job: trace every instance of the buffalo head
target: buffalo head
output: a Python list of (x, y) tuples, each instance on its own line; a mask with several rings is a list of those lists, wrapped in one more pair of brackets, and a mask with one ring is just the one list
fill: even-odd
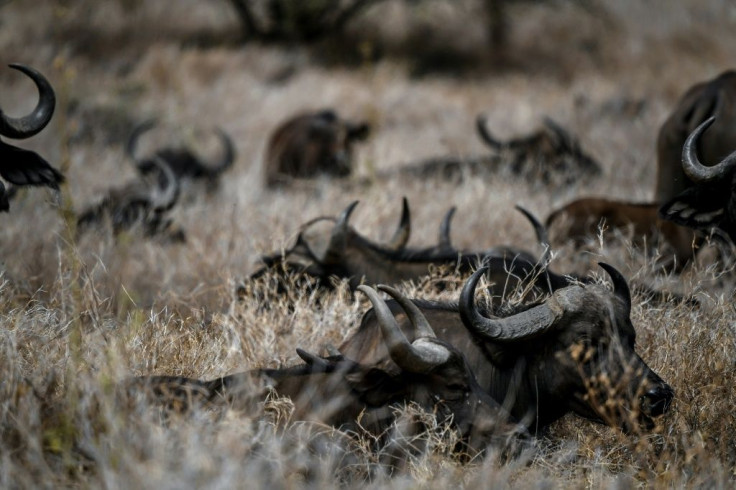
[(298, 115), (281, 124), (270, 137), (267, 147), (264, 165), (265, 171), (266, 185), (272, 187), (289, 183), (294, 179), (308, 179), (317, 177), (321, 174), (337, 177), (349, 176), (353, 169), (352, 150), (354, 142), (366, 139), (371, 129), (366, 122), (356, 123), (341, 119), (332, 109), (317, 112)]
[[(614, 288), (613, 295), (603, 285), (574, 285), (557, 290), (545, 302), (504, 318), (489, 316), (475, 306), (474, 294), (477, 283), (484, 271), (480, 270), (469, 279), (461, 294), (459, 312), (464, 324), (476, 339), (481, 339), (494, 366), (506, 366), (524, 371), (523, 377), (529, 384), (525, 387), (506, 387), (505, 394), (492, 387), (491, 392), (498, 395), (514, 396), (527, 402), (537, 397), (538, 408), (526, 406), (522, 414), (517, 405), (514, 413), (523, 417), (534, 413), (534, 422), (543, 425), (569, 411), (598, 422), (630, 429), (638, 422), (648, 429), (653, 425), (652, 418), (661, 415), (669, 408), (674, 392), (656, 373), (651, 370), (635, 351), (636, 332), (630, 318), (631, 294), (625, 278), (612, 266), (601, 263), (601, 267), (610, 275)], [(524, 393), (524, 389), (534, 389), (537, 393)]]
[[(0, 174), (6, 181), (19, 186), (45, 186), (57, 190), (64, 179), (61, 173), (35, 152), (22, 149), (0, 141)], [(55, 108), (55, 96), (53, 88), (45, 77), (36, 70), (21, 64), (11, 64), (10, 67), (27, 75), (36, 85), (39, 95), (39, 100), (33, 111), (28, 115), (18, 118), (10, 117), (0, 109), (0, 136), (16, 139), (23, 139), (31, 137), (39, 132), (49, 123)], [(4, 185), (0, 181), (0, 211), (9, 211), (8, 196)]]
[(494, 138), (487, 126), (485, 117), (481, 115), (477, 118), (476, 127), (482, 141), (495, 152), (504, 155), (502, 162), (510, 161), (510, 170), (513, 175), (519, 176), (527, 180), (544, 184), (568, 185), (582, 179), (601, 175), (601, 166), (582, 150), (576, 138), (550, 118), (544, 118), (544, 128), (525, 137), (502, 142)]
[[(431, 324), (438, 337), (463, 352), (481, 387), (532, 431), (536, 432), (571, 411), (581, 416), (630, 430), (639, 422), (646, 428), (651, 426), (653, 418), (665, 412), (673, 399), (672, 389), (643, 362), (634, 349), (635, 331), (630, 319), (631, 300), (627, 282), (614, 268), (602, 264), (614, 283), (614, 292), (599, 284), (573, 284), (555, 290), (547, 300), (512, 308), (481, 309), (476, 305), (474, 295), (479, 280), (486, 272), (485, 267), (476, 271), (464, 285), (459, 304), (412, 300)], [(340, 346), (340, 352), (356, 361), (369, 364), (386, 362), (388, 352), (380, 340), (376, 311), (369, 311), (363, 318), (357, 331)], [(403, 317), (398, 325), (409, 340), (422, 334)], [(396, 303), (387, 303), (394, 314), (399, 314), (402, 308)]]
[(659, 131), (657, 142), (658, 173), (655, 194), (655, 201), (662, 205), (674, 198), (695, 184), (681, 163), (684, 144), (688, 137), (709, 118), (715, 117), (716, 121), (712, 128), (698, 139), (697, 148), (703, 166), (713, 166), (736, 148), (736, 71), (730, 70), (711, 80), (696, 84), (685, 93)]
[[(701, 163), (697, 154), (700, 141), (704, 131), (714, 123), (715, 118), (711, 117), (697, 127), (687, 139), (682, 150), (682, 169), (686, 175), (694, 184), (663, 204), (659, 212), (663, 218), (697, 230), (708, 231), (716, 229), (726, 235), (732, 242), (736, 242), (736, 150), (713, 166), (706, 166)], [(736, 139), (731, 144), (731, 151), (736, 145)]]
[[(194, 149), (186, 147), (167, 147), (159, 149), (149, 156), (142, 156), (137, 153), (138, 142), (142, 135), (156, 126), (157, 120), (150, 120), (144, 122), (134, 129), (126, 145), (126, 150), (130, 159), (134, 161), (138, 170), (144, 175), (154, 172), (158, 173), (161, 181), (165, 181), (166, 177), (160, 172), (159, 167), (156, 163), (156, 158), (164, 161), (178, 179), (205, 179), (211, 184), (215, 184), (220, 175), (233, 164), (236, 154), (235, 147), (229, 135), (219, 128), (214, 129), (215, 134), (219, 140), (222, 148), (221, 157), (214, 161), (208, 162), (199, 157)], [(166, 185), (162, 183), (162, 187)]]

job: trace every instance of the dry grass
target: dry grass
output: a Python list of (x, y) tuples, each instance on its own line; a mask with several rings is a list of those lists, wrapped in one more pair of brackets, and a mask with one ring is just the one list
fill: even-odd
[[(706, 258), (679, 278), (658, 277), (650, 261), (624, 245), (608, 244), (583, 257), (561, 249), (552, 267), (561, 272), (605, 258), (631, 278), (697, 295), (704, 307), (653, 304), (637, 296), (633, 312), (641, 356), (676, 389), (675, 407), (653, 434), (625, 434), (572, 417), (565, 418), (518, 458), (507, 462), (497, 454), (463, 465), (447, 453), (453, 436), (441, 431), (425, 435), (426, 452), (406, 456), (408, 464), (390, 478), (366, 439), (350, 440), (330, 428), (284, 420), (290, 408), (284, 400), (267, 401), (266, 416), (240, 408), (205, 409), (163, 422), (158, 411), (122, 390), (120, 381), (139, 374), (177, 374), (206, 378), (262, 366), (278, 366), (296, 362), (295, 347), (316, 351), (349, 335), (368, 305), (342, 288), (324, 297), (299, 296), (288, 314), (275, 297), (272, 309), (262, 309), (256, 300), (233, 301), (233, 284), (256, 269), (260, 254), (290, 245), (299, 224), (315, 216), (336, 213), (355, 198), (363, 202), (353, 215), (356, 228), (375, 239), (388, 239), (397, 221), (401, 196), (408, 196), (415, 219), (411, 245), (433, 243), (439, 219), (450, 205), (458, 206), (452, 237), (459, 247), (478, 248), (504, 243), (533, 248), (533, 232), (512, 206), (519, 202), (543, 218), (551, 208), (579, 195), (600, 195), (639, 200), (652, 196), (655, 133), (678, 95), (691, 84), (727, 69), (736, 51), (736, 9), (726, 1), (611, 1), (593, 15), (571, 7), (515, 6), (510, 53), (500, 58), (477, 51), (484, 32), (472, 25), (478, 13), (468, 0), (455, 11), (442, 1), (431, 3), (413, 17), (396, 1), (374, 10), (351, 36), (373, 35), (371, 49), (400, 56), (330, 67), (313, 62), (324, 57), (299, 48), (219, 45), (205, 49), (185, 44), (206, 32), (229, 41), (238, 30), (226, 2), (121, 0), (69, 2), (0, 2), (0, 64), (27, 62), (47, 74), (58, 91), (57, 113), (48, 129), (21, 146), (37, 150), (67, 171), (66, 197), (76, 211), (135, 175), (121, 148), (130, 125), (154, 115), (179, 128), (218, 124), (234, 135), (239, 158), (216, 196), (194, 196), (173, 214), (190, 237), (186, 245), (166, 246), (131, 233), (115, 241), (105, 233), (73, 242), (51, 195), (34, 189), (11, 203), (11, 214), (1, 216), (0, 369), (0, 487), (91, 487), (132, 488), (337, 486), (348, 481), (370, 487), (554, 487), (651, 486), (732, 487), (736, 476), (736, 320), (733, 273), (713, 267)], [(461, 183), (389, 181), (350, 191), (326, 180), (293, 192), (266, 192), (261, 185), (260, 161), (268, 133), (280, 120), (298, 110), (333, 105), (347, 116), (369, 118), (377, 127), (373, 138), (359, 150), (359, 177), (434, 155), (479, 153), (484, 150), (471, 128), (477, 112), (484, 111), (500, 138), (528, 131), (550, 114), (580, 136), (583, 146), (603, 164), (606, 175), (590, 187), (543, 192), (511, 180)], [(414, 51), (429, 32), (434, 43), (474, 55), (472, 70), (412, 78)], [(0, 106), (11, 115), (22, 114), (35, 104), (35, 92), (26, 80), (5, 68), (0, 69)], [(628, 100), (645, 100), (644, 110), (635, 116), (616, 108)], [(407, 290), (426, 295), (422, 288), (408, 285)]]

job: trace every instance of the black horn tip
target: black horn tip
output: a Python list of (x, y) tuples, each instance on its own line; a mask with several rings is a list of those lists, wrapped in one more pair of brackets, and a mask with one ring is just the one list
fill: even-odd
[(364, 284), (360, 284), (362, 285), (357, 286), (356, 290), (361, 292), (363, 293), (370, 298), (373, 293), (374, 295), (375, 291), (374, 289), (369, 286)]
[(475, 290), (476, 290), (477, 284), (482, 276), (489, 270), (489, 266), (482, 266), (473, 273), (467, 280), (461, 292), (460, 301), (462, 305), (462, 303), (469, 304), (473, 302)]
[(306, 363), (310, 365), (319, 364), (319, 358), (315, 355), (308, 352), (300, 348), (296, 348), (296, 352), (299, 357)]
[(446, 213), (440, 225), (440, 232), (439, 241), (441, 247), (450, 248), (451, 246), (451, 223), (454, 215), (457, 209), (455, 206), (452, 206)]
[(138, 140), (144, 133), (155, 127), (158, 123), (158, 118), (152, 117), (143, 121), (134, 128), (129, 137), (126, 146), (126, 153), (131, 160), (137, 161), (138, 159), (136, 152)]
[(703, 132), (705, 130), (709, 127), (715, 122), (716, 118), (715, 116), (711, 116), (702, 123), (699, 127), (700, 129), (701, 127)]
[(359, 203), (361, 201), (357, 200), (356, 200), (352, 202), (343, 210), (338, 220), (338, 222), (343, 222), (346, 224), (355, 208)]
[(491, 135), (490, 131), (487, 126), (487, 118), (485, 114), (479, 114), (476, 119), (476, 129), (481, 139), (490, 147), (495, 150), (500, 150), (504, 145), (498, 141)]
[(535, 215), (520, 205), (516, 204), (515, 208), (525, 216), (532, 225), (535, 231), (538, 240), (541, 244), (549, 249), (549, 239), (547, 230), (545, 226), (537, 219)]
[(518, 204), (516, 204), (515, 209), (523, 214), (532, 224), (535, 228), (540, 227), (542, 226), (534, 214), (529, 211), (525, 208)]
[(410, 210), (408, 200), (406, 196), (403, 196), (402, 199), (401, 223), (409, 223), (410, 221)]
[(695, 152), (696, 143), (699, 138), (715, 121), (715, 116), (712, 116), (707, 119), (698, 125), (688, 136), (683, 147), (683, 159), (687, 158), (690, 152)]
[(399, 227), (401, 229), (405, 228), (410, 227), (411, 218), (410, 210), (408, 200), (405, 196), (402, 199), (402, 208)]
[(605, 270), (611, 279), (614, 287), (614, 293), (623, 299), (630, 309), (631, 303), (631, 295), (627, 280), (626, 279), (621, 272), (611, 265), (603, 262), (599, 262), (598, 265)]
[(337, 263), (341, 261), (345, 248), (349, 229), (348, 225), (350, 216), (360, 200), (355, 200), (343, 211), (337, 219), (332, 231), (329, 244), (324, 254), (323, 261), (325, 264), (330, 263)]
[(24, 64), (18, 63), (10, 63), (8, 66), (13, 69), (20, 71), (25, 74), (32, 78), (35, 76), (42, 76), (38, 71)]
[(618, 269), (611, 265), (607, 263), (603, 262), (598, 262), (598, 265), (607, 272), (612, 279), (621, 280), (626, 281), (624, 277)]

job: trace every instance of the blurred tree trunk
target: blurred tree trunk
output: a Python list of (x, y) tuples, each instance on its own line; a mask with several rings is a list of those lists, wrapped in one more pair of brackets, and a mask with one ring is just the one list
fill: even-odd
[(492, 49), (504, 50), (508, 41), (508, 20), (505, 6), (506, 0), (484, 0), (487, 19), (488, 34)]
[(258, 26), (248, 4), (250, 0), (229, 0), (236, 12), (240, 20), (242, 38), (244, 41), (250, 38), (257, 38), (262, 36), (263, 34), (261, 30)]
[(371, 6), (386, 0), (355, 0), (355, 2), (343, 10), (337, 17), (334, 23), (335, 30), (340, 30), (354, 17)]
[(267, 0), (265, 9), (270, 17), (264, 24), (270, 26), (266, 28), (260, 25), (251, 7), (251, 0), (229, 0), (240, 20), (243, 41), (251, 39), (282, 41), (315, 41), (339, 32), (353, 19), (369, 7), (386, 0), (354, 0), (340, 9), (338, 0)]

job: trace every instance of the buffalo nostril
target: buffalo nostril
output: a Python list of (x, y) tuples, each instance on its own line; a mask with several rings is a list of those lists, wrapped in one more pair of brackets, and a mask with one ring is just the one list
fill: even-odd
[(653, 388), (643, 395), (642, 402), (644, 411), (650, 416), (658, 416), (663, 414), (668, 410), (675, 393), (670, 387), (665, 385)]

